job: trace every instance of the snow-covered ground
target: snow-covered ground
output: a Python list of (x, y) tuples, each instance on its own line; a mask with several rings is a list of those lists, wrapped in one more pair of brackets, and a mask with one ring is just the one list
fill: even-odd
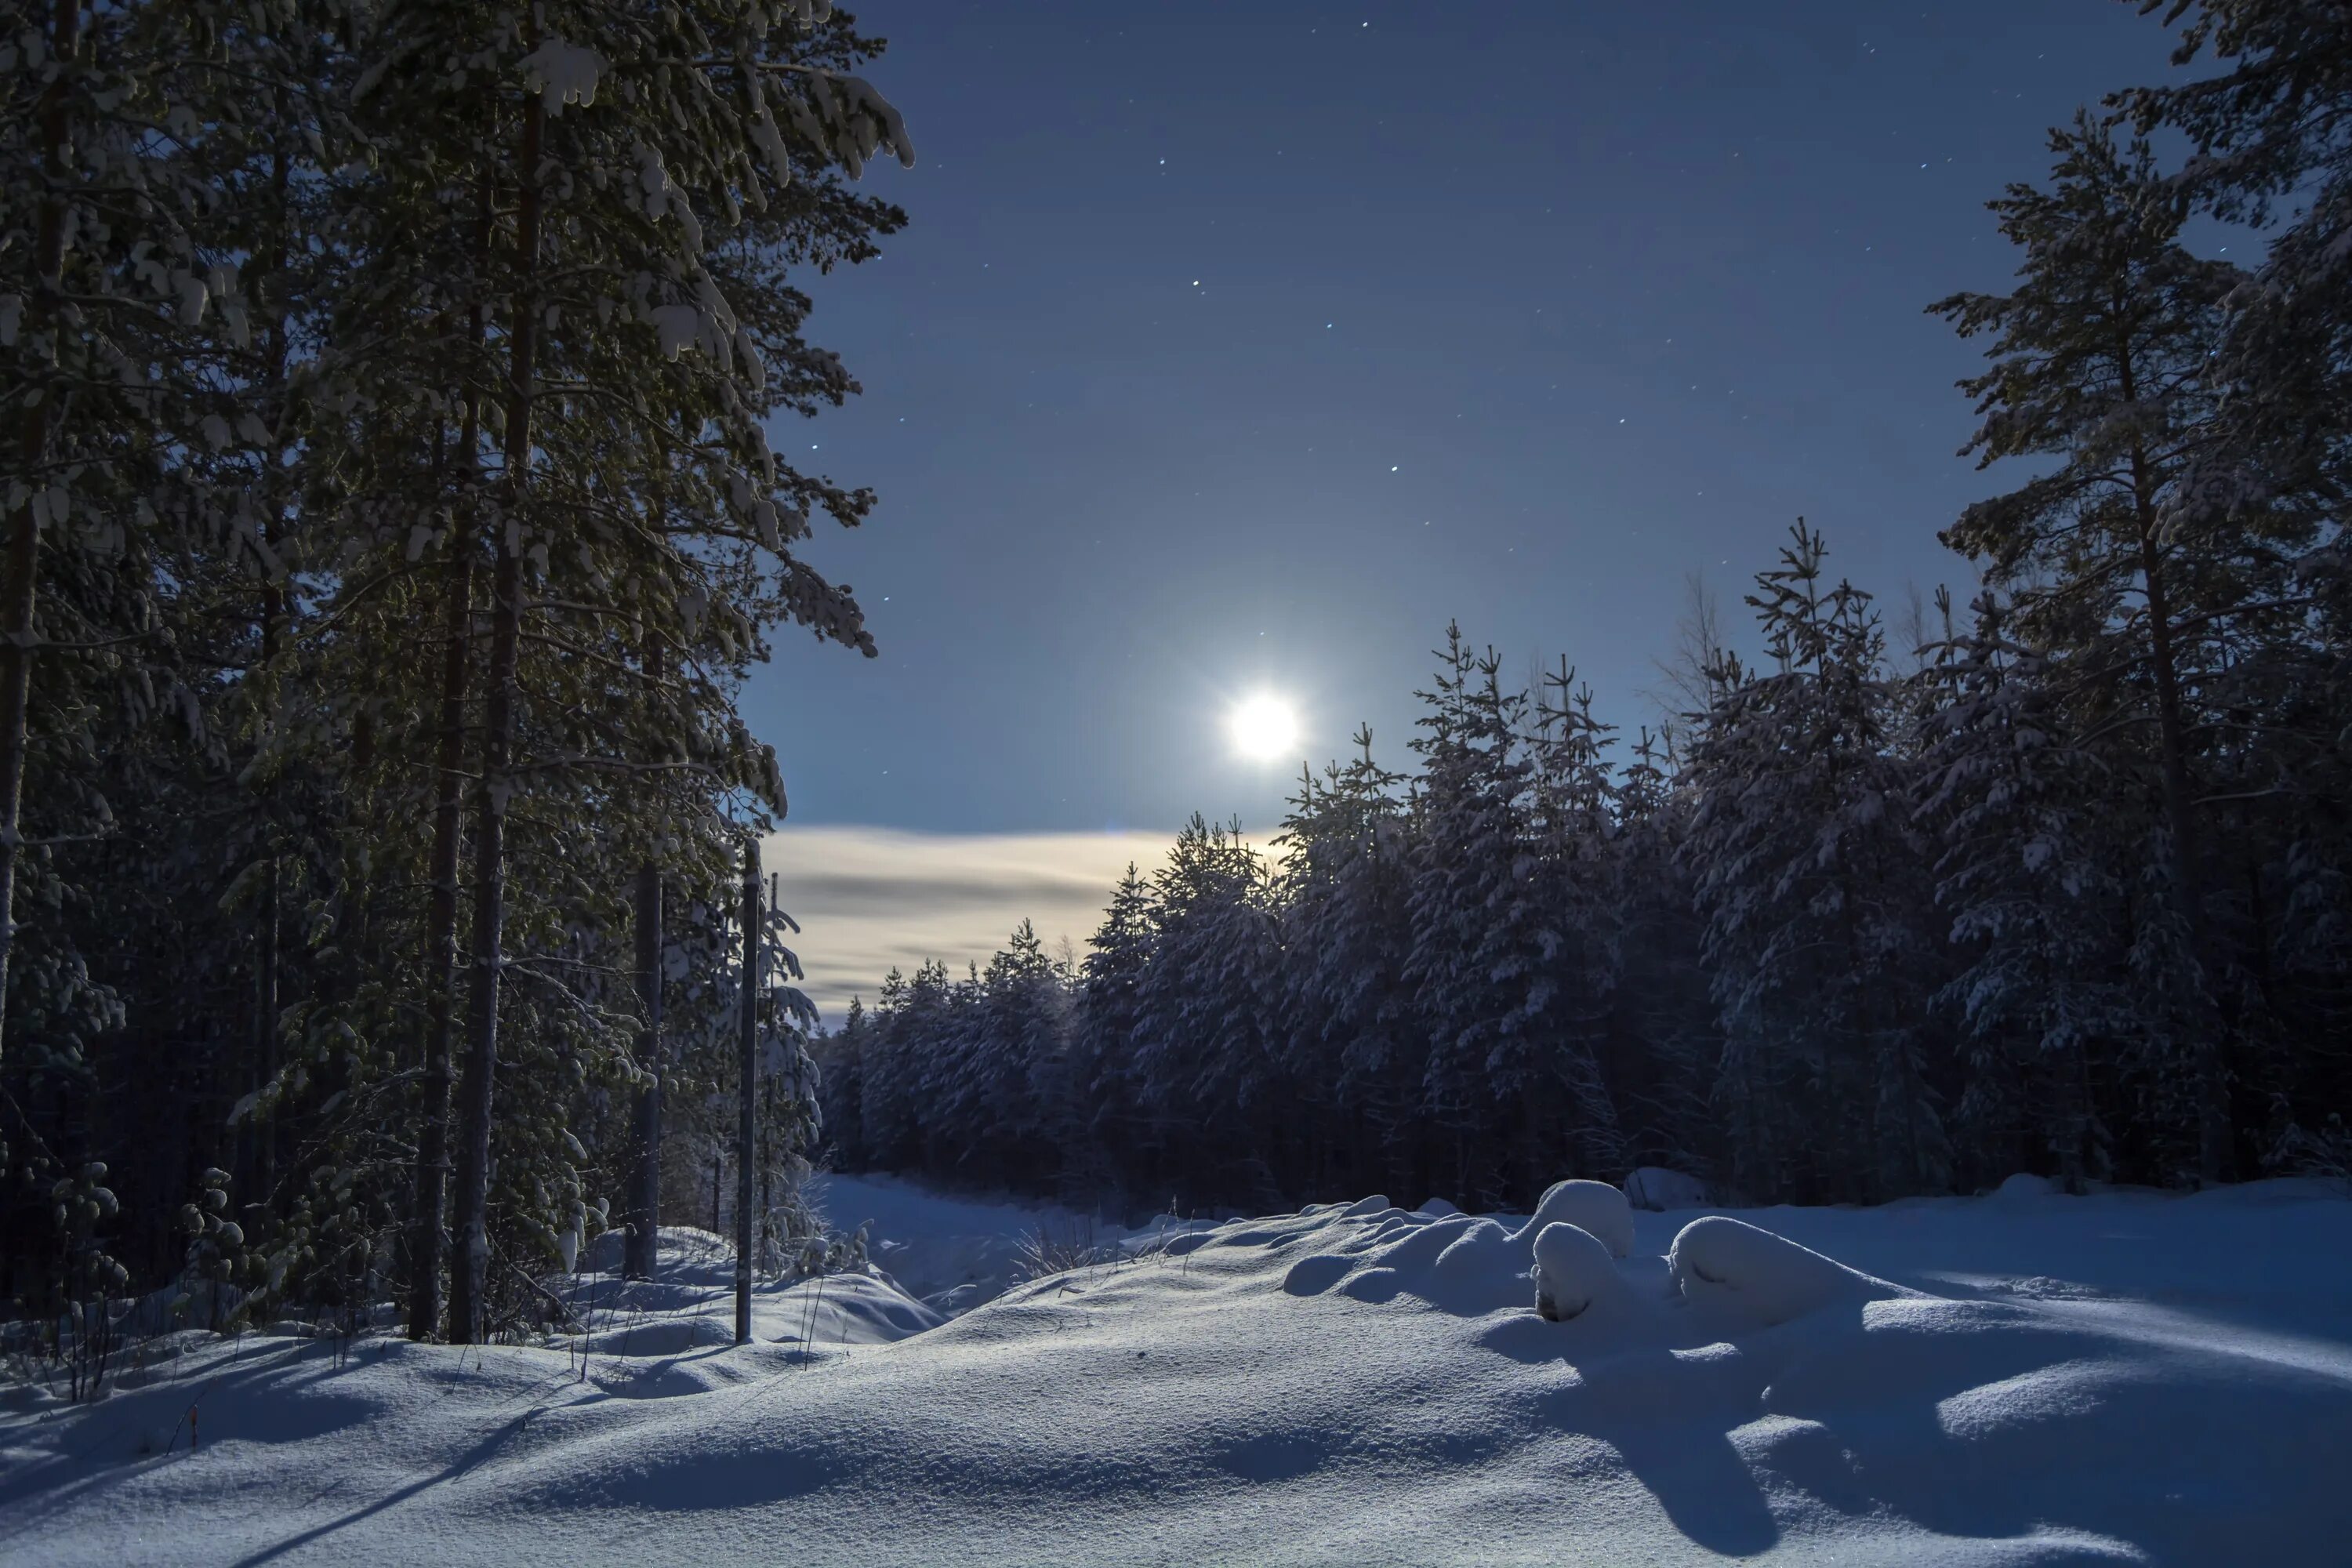
[[(1634, 1214), (1629, 1245), (1588, 1193), (1554, 1200), (1584, 1230), (1360, 1204), (1124, 1241), (1117, 1260), (994, 1291), (1023, 1271), (1019, 1237), (1071, 1216), (937, 1198), (899, 1184), (835, 1180), (828, 1200), (836, 1224), (871, 1220), (878, 1273), (761, 1292), (752, 1347), (727, 1346), (724, 1250), (697, 1231), (672, 1235), (660, 1287), (580, 1281), (599, 1319), (586, 1346), (471, 1349), (263, 1337), (191, 1348), (89, 1406), (0, 1394), (0, 1562), (53, 1563), (667, 1562), (1651, 1563), (1755, 1554), (1846, 1563), (2319, 1563), (2352, 1560), (2352, 1203), (2313, 1185), (2274, 1182), (2189, 1196), (2119, 1192), (2075, 1200), (2016, 1184), (1997, 1196), (1853, 1210), (1766, 1209), (1689, 1227), (1702, 1211)], [(196, 1404), (200, 1447), (173, 1427)], [(1551, 1313), (1535, 1310), (1538, 1254)]]

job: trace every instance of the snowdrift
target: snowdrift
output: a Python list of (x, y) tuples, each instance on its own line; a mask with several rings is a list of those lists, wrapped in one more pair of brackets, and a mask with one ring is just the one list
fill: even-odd
[[(1016, 1284), (992, 1302), (895, 1339), (938, 1316), (879, 1274), (829, 1281), (842, 1331), (807, 1335), (809, 1286), (768, 1293), (753, 1347), (709, 1347), (689, 1328), (655, 1352), (600, 1344), (480, 1350), (275, 1339), (194, 1348), (89, 1408), (36, 1404), (0, 1414), (0, 1562), (45, 1563), (732, 1560), (785, 1551), (810, 1562), (1705, 1562), (1724, 1553), (1861, 1563), (2315, 1563), (2340, 1559), (2352, 1522), (2340, 1458), (2352, 1424), (2352, 1204), (2312, 1187), (2276, 1183), (2188, 1197), (2016, 1192), (1871, 1209), (1633, 1213), (1626, 1253), (1568, 1219), (1406, 1212), (1377, 1198), (1129, 1244), (1096, 1266)], [(855, 1224), (856, 1198), (906, 1205), (910, 1229), (966, 1247), (972, 1215), (930, 1214), (916, 1189), (845, 1186), (834, 1214)], [(203, 1447), (167, 1440), (201, 1395)], [(638, 1324), (698, 1319), (680, 1300)]]

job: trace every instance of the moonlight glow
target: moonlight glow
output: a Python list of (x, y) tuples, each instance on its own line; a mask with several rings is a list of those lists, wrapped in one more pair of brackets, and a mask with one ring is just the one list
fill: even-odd
[(1264, 694), (1246, 699), (1233, 712), (1227, 723), (1235, 749), (1241, 754), (1255, 761), (1271, 761), (1286, 758), (1297, 742), (1298, 728), (1294, 712), (1288, 705), (1278, 699)]

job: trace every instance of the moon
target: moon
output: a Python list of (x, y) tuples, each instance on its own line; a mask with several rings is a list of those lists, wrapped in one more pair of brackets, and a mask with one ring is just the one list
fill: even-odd
[(1287, 759), (1297, 742), (1298, 726), (1295, 712), (1287, 703), (1269, 694), (1258, 694), (1248, 697), (1234, 709), (1228, 720), (1229, 732), (1236, 752), (1253, 761), (1265, 762)]

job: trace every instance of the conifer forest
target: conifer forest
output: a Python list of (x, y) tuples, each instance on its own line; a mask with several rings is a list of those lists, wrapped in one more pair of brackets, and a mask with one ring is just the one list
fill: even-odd
[(1985, 196), (2016, 268), (2006, 291), (1918, 300), (1983, 355), (1950, 439), (1983, 465), (1983, 499), (1944, 524), (1950, 588), (1910, 605), (1846, 580), (1838, 539), (1799, 519), (1759, 519), (1745, 604), (1693, 606), (1655, 723), (1585, 684), (1574, 639), (1541, 668), (1487, 647), (1475, 603), (1439, 626), (1416, 724), (1302, 772), (1280, 823), (1191, 820), (1165, 861), (1106, 889), (1100, 929), (1066, 954), (1024, 925), (985, 967), (896, 972), (843, 1016), (821, 1017), (800, 993), (790, 882), (792, 737), (753, 732), (746, 680), (835, 681), (877, 650), (856, 593), (805, 560), (813, 536), (865, 523), (890, 475), (827, 479), (776, 433), (857, 395), (856, 371), (822, 345), (824, 292), (906, 225), (885, 166), (915, 159), (877, 37), (823, 0), (9, 0), (0, 6), (0, 1303), (51, 1336), (150, 1297), (200, 1327), (396, 1307), (414, 1339), (498, 1342), (553, 1315), (544, 1279), (612, 1231), (648, 1273), (658, 1227), (758, 1214), (769, 1252), (837, 1242), (794, 1194), (816, 1168), (1044, 1198), (1116, 1218), (1271, 1211), (1380, 1191), (1525, 1213), (1555, 1180), (1669, 1167), (1741, 1204), (1859, 1204), (1980, 1191), (2011, 1174), (2184, 1190), (2352, 1165), (2352, 28), (2312, 0), (2147, 0), (2192, 69), (2095, 104), (2050, 133), (2047, 174)]

